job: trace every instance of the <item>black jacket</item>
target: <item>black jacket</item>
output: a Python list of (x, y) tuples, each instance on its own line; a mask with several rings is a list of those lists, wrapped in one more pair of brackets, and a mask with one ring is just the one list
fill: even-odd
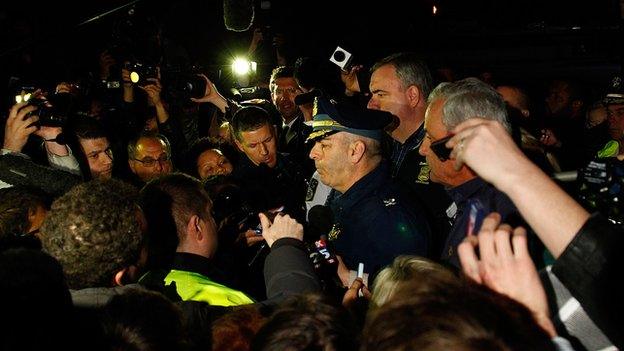
[(582, 227), (553, 266), (553, 272), (570, 291), (593, 321), (618, 348), (624, 348), (624, 310), (622, 302), (624, 291), (622, 281), (624, 266), (618, 257), (624, 252), (624, 232), (621, 227), (613, 225), (599, 214), (594, 214)]

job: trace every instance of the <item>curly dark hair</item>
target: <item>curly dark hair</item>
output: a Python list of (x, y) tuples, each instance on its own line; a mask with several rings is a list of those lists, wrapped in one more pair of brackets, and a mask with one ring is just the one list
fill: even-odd
[(48, 208), (47, 200), (40, 191), (22, 186), (13, 187), (0, 189), (0, 251), (8, 247), (23, 246), (22, 244), (27, 244), (28, 241), (21, 240), (31, 226), (29, 219), (29, 213), (36, 211), (37, 207)]
[(81, 289), (91, 287), (106, 287), (111, 285), (114, 273), (137, 262), (143, 238), (137, 218), (137, 205), (138, 191), (134, 187), (118, 180), (109, 180), (96, 180), (80, 184), (55, 201), (41, 229), (43, 249), (57, 259), (63, 267), (69, 287), (73, 289)]

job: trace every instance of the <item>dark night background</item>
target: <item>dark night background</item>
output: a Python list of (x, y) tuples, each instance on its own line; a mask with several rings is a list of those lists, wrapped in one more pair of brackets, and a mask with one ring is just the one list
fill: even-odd
[[(356, 1), (298, 1), (272, 0), (270, 10), (261, 9), (260, 1), (256, 1), (256, 20), (258, 24), (271, 26), (271, 30), (285, 32), (289, 50), (299, 56), (306, 55), (328, 58), (338, 44), (353, 53), (356, 62), (368, 65), (383, 56), (396, 51), (415, 51), (423, 53), (434, 67), (451, 66), (460, 78), (487, 70), (493, 71), (498, 79), (530, 84), (553, 77), (572, 76), (596, 86), (604, 85), (613, 74), (619, 73), (621, 65), (621, 14), (619, 0), (600, 0), (577, 2), (561, 0), (512, 0), (506, 1), (484, 0), (459, 1), (443, 0), (427, 0), (366, 2)], [(140, 1), (134, 7), (134, 15), (129, 15), (127, 9), (80, 26), (81, 22), (127, 3), (123, 1), (104, 1), (99, 0), (80, 3), (67, 1), (10, 5), (6, 2), (0, 6), (0, 51), (1, 77), (5, 83), (10, 76), (28, 77), (44, 84), (61, 79), (71, 79), (78, 72), (96, 67), (98, 52), (116, 43), (115, 33), (122, 26), (134, 28), (139, 32), (146, 14), (153, 14), (162, 25), (164, 36), (187, 52), (192, 61), (200, 64), (215, 81), (218, 70), (228, 64), (233, 54), (246, 50), (252, 35), (251, 31), (237, 33), (225, 30), (223, 18), (223, 4), (221, 0)], [(25, 66), (22, 61), (25, 51), (33, 61)], [(436, 16), (431, 15), (434, 4), (438, 10)]]

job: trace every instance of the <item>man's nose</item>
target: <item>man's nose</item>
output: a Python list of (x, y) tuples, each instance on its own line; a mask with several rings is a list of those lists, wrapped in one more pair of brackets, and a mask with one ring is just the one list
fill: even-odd
[(164, 167), (164, 162), (167, 162), (159, 159), (156, 161), (155, 168), (159, 173), (163, 171)]
[(309, 154), (309, 157), (314, 160), (318, 159), (319, 153), (318, 155), (318, 151), (317, 146), (319, 145), (315, 143), (315, 144), (312, 148)]
[(111, 156), (107, 153), (103, 153), (106, 155), (103, 158), (103, 162), (105, 165), (109, 165), (112, 164), (113, 160)]
[(423, 156), (427, 156), (428, 153), (430, 148), (429, 147), (430, 142), (426, 139), (424, 139), (419, 149), (419, 154)]
[(260, 151), (261, 155), (265, 155), (268, 154), (268, 150), (266, 146), (262, 143), (261, 143), (259, 147), (260, 147)]
[(377, 100), (373, 97), (371, 97), (368, 102), (367, 104), (367, 108), (369, 109), (378, 110), (379, 108), (379, 106)]

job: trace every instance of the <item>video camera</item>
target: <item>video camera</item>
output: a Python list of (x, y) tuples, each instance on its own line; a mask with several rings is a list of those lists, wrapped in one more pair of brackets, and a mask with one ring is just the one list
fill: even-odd
[(249, 100), (260, 99), (271, 100), (271, 93), (269, 88), (257, 86), (241, 88), (231, 88), (231, 91), (233, 99), (238, 102)]
[(621, 199), (624, 199), (624, 166), (614, 158), (604, 158), (591, 161), (588, 165), (579, 170), (577, 179), (578, 185), (578, 194), (580, 202), (586, 207), (593, 211), (599, 211), (612, 222), (616, 224), (624, 224), (624, 204)]
[(175, 99), (188, 100), (191, 98), (200, 98), (204, 96), (206, 89), (207, 81), (201, 76), (198, 74), (202, 73), (202, 68), (198, 66), (184, 67), (176, 65), (171, 65), (161, 69), (162, 80), (168, 94)]

